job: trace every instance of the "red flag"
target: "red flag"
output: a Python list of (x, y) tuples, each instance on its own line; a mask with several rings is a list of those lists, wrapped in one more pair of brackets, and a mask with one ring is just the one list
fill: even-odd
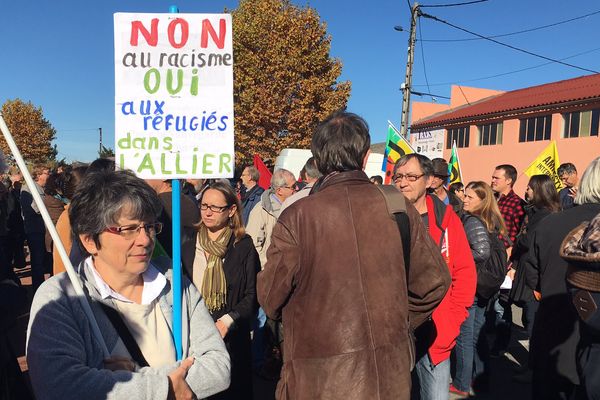
[(266, 166), (262, 160), (259, 155), (255, 154), (253, 160), (254, 166), (258, 169), (260, 176), (258, 184), (261, 187), (266, 190), (270, 187), (270, 183), (272, 174)]

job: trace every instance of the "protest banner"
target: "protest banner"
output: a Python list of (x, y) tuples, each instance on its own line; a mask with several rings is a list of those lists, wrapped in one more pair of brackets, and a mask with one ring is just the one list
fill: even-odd
[(383, 159), (382, 170), (385, 174), (384, 184), (390, 184), (395, 163), (404, 155), (413, 153), (415, 152), (411, 146), (402, 136), (390, 121), (388, 121), (388, 135), (386, 141), (386, 146)]
[(116, 161), (119, 168), (131, 169), (141, 178), (173, 179), (178, 178), (228, 178), (233, 176), (234, 168), (233, 60), (231, 15), (227, 14), (177, 14), (115, 13), (114, 18), (115, 40), (115, 123)]
[(562, 188), (562, 184), (557, 172), (558, 168), (560, 164), (556, 142), (552, 141), (536, 158), (528, 167), (524, 172), (528, 176), (545, 174), (551, 177), (558, 191)]
[(451, 152), (451, 156), (448, 164), (449, 184), (457, 183), (462, 182), (462, 175), (456, 142), (457, 141), (453, 141), (452, 149)]

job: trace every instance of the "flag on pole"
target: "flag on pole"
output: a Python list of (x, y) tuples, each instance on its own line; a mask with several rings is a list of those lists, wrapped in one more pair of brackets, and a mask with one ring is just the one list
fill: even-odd
[(269, 189), (272, 175), (270, 171), (264, 163), (259, 155), (255, 153), (253, 160), (254, 167), (258, 169), (260, 177), (259, 180), (258, 185), (265, 190)]
[(384, 184), (390, 184), (394, 166), (398, 159), (407, 154), (415, 153), (415, 152), (408, 142), (400, 134), (394, 126), (388, 120), (388, 132), (382, 167), (382, 169), (385, 173), (385, 177)]
[(448, 172), (450, 176), (449, 180), (449, 184), (457, 183), (458, 182), (462, 182), (462, 174), (460, 166), (460, 163), (458, 155), (458, 151), (456, 145), (456, 141), (454, 141), (452, 146), (451, 155), (448, 165)]
[(551, 177), (558, 191), (563, 187), (557, 171), (560, 164), (556, 142), (552, 141), (536, 158), (528, 167), (524, 172), (528, 176), (544, 174)]

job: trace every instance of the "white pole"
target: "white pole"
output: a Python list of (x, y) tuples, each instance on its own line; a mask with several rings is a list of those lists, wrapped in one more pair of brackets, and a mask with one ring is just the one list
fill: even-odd
[(40, 195), (18, 148), (1, 114), (0, 115), (0, 128), (8, 144), (27, 185), (30, 189), (31, 193), (57, 249), (66, 269), (69, 278), (72, 284), (83, 309), (87, 316), (91, 326), (94, 335), (100, 344), (105, 358), (111, 357), (101, 333), (97, 322), (85, 295), (78, 277), (72, 265), (55, 227)]

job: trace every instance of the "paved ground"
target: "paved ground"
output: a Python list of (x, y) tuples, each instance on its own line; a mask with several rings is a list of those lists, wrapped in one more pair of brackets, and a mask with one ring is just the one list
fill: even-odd
[[(530, 399), (531, 385), (514, 382), (512, 378), (517, 368), (526, 362), (528, 354), (528, 343), (520, 321), (521, 315), (521, 309), (513, 305), (513, 333), (507, 353), (502, 357), (490, 360), (491, 379), (490, 384), (491, 392), (484, 395), (472, 396), (471, 399), (494, 400), (523, 400)], [(26, 379), (28, 378), (25, 356), (25, 337), (30, 308), (27, 305), (20, 310), (20, 315), (15, 325), (10, 331), (10, 340), (14, 350), (18, 357), (19, 363)], [(256, 400), (269, 400), (274, 399), (276, 382), (265, 380), (255, 375), (254, 380), (254, 396)], [(29, 268), (16, 271), (24, 285), (28, 290), (30, 302), (31, 300), (31, 292), (30, 288), (31, 282)], [(465, 397), (450, 395), (451, 400), (463, 399)]]

